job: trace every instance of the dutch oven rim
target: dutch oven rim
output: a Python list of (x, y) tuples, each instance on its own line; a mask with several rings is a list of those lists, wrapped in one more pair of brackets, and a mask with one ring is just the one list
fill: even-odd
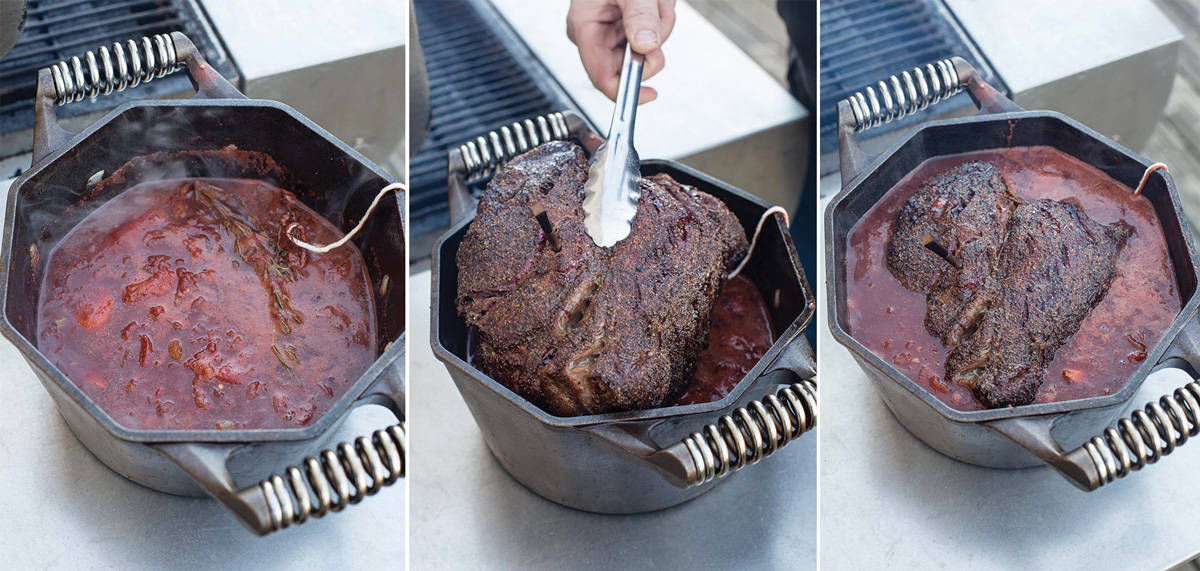
[(135, 100), (122, 103), (82, 130), (73, 134), (57, 148), (43, 156), (12, 182), (9, 188), (0, 251), (0, 333), (16, 346), (28, 363), (42, 378), (51, 379), (66, 394), (91, 415), (113, 436), (124, 441), (148, 443), (201, 442), (224, 443), (258, 443), (309, 440), (323, 435), (360, 404), (366, 404), (370, 387), (406, 350), (407, 327), (380, 353), (371, 364), (320, 417), (307, 426), (295, 428), (222, 430), (216, 429), (131, 429), (119, 423), (46, 358), (42, 352), (10, 323), (8, 316), (8, 284), (11, 276), (12, 234), (16, 216), (16, 202), (20, 189), (36, 176), (48, 170), (54, 162), (127, 112), (144, 107), (198, 108), (271, 108), (279, 111), (366, 168), (370, 172), (388, 184), (394, 183), (396, 178), (373, 162), (291, 107), (278, 101), (257, 99), (214, 98), (209, 99), (161, 100)]
[[(826, 252), (825, 267), (827, 322), (833, 336), (860, 361), (860, 368), (872, 366), (893, 382), (898, 384), (945, 418), (955, 422), (976, 423), (1006, 419), (1064, 414), (1113, 406), (1127, 402), (1134, 396), (1148, 375), (1159, 366), (1166, 351), (1195, 316), (1200, 305), (1200, 286), (1194, 291), (1143, 361), (1127, 380), (1121, 390), (1112, 394), (1058, 402), (1033, 404), (1014, 407), (965, 411), (954, 409), (878, 356), (842, 327), (835, 317), (840, 314), (837, 308), (838, 289), (836, 276), (839, 262), (833, 254), (835, 244), (839, 237), (834, 234), (834, 213), (883, 163), (924, 131), (965, 124), (1030, 119), (1056, 120), (1110, 146), (1117, 152), (1147, 168), (1153, 163), (1138, 154), (1066, 115), (1055, 111), (1036, 110), (977, 114), (972, 116), (926, 121), (916, 126), (881, 153), (869, 160), (827, 203), (824, 214)], [(1194, 268), (1200, 269), (1200, 262), (1187, 219), (1183, 215), (1174, 181), (1168, 172), (1157, 171), (1164, 181), (1184, 238), (1189, 260)], [(922, 160), (928, 160), (942, 155), (929, 155)]]
[[(716, 401), (686, 405), (670, 405), (647, 409), (567, 417), (551, 414), (474, 366), (444, 346), (440, 338), (439, 307), (431, 307), (430, 341), (435, 356), (445, 363), (452, 364), (468, 374), (474, 380), (547, 426), (558, 428), (579, 428), (616, 423), (644, 423), (714, 413), (734, 407), (757, 382), (769, 372), (768, 368), (783, 354), (786, 347), (802, 340), (805, 329), (815, 315), (817, 301), (813, 295), (809, 281), (799, 260), (797, 251), (789, 230), (778, 217), (772, 215), (771, 220), (779, 228), (807, 301), (803, 310), (778, 337), (767, 351), (725, 397)], [(670, 159), (647, 159), (640, 162), (644, 166), (669, 167), (751, 202), (765, 210), (771, 207), (770, 203), (737, 187)], [(468, 216), (449, 227), (434, 243), (431, 266), (431, 295), (438, 296), (440, 289), (441, 250), (444, 244), (474, 221), (475, 212), (472, 208)]]

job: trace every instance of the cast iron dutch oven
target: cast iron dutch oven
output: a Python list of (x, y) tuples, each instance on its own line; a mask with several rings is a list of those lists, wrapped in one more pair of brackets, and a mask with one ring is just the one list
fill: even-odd
[[(230, 145), (270, 155), (295, 178), (293, 191), (304, 202), (344, 230), (362, 216), (376, 192), (393, 181), (390, 175), (292, 109), (278, 102), (248, 99), (211, 68), (184, 34), (171, 33), (102, 49), (99, 57), (88, 51), (85, 64), (78, 59), (39, 71), (33, 165), (13, 183), (8, 198), (0, 272), (5, 288), (0, 292), (1, 330), (15, 344), (53, 398), (71, 430), (96, 457), (121, 475), (155, 490), (182, 495), (213, 495), (253, 531), (264, 534), (357, 502), (403, 476), (404, 428), (399, 424), (316, 454), (351, 409), (366, 403), (384, 404), (403, 419), (405, 247), (401, 200), (376, 213), (356, 243), (364, 255), (375, 291), (381, 353), (368, 369), (326, 413), (304, 428), (272, 430), (133, 430), (116, 423), (49, 361), (36, 347), (38, 287), (50, 250), (86, 214), (124, 188), (103, 196), (88, 196), (87, 183), (97, 171), (112, 172), (132, 158), (160, 151), (221, 149)], [(184, 65), (197, 93), (191, 100), (125, 102), (79, 133), (66, 132), (58, 123), (54, 105), (129, 87), (171, 71)], [(236, 177), (244, 174), (235, 168), (195, 163), (173, 165), (187, 176)], [(269, 474), (308, 455), (298, 468), (288, 468), (285, 478)]]
[[(1122, 390), (1107, 396), (990, 410), (960, 411), (950, 408), (853, 338), (846, 321), (846, 236), (855, 223), (906, 174), (930, 157), (995, 148), (1046, 145), (1073, 156), (1130, 187), (1136, 187), (1151, 163), (1102, 135), (1058, 112), (1025, 111), (980, 79), (976, 69), (957, 56), (893, 77), (838, 104), (842, 191), (832, 199), (825, 213), (829, 324), (835, 338), (849, 349), (895, 417), (913, 434), (945, 455), (980, 466), (1016, 468), (1047, 463), (1080, 488), (1091, 491), (1156, 461), (1200, 432), (1200, 384), (1192, 382), (1112, 425), (1150, 372), (1163, 367), (1182, 368), (1196, 379), (1191, 363), (1197, 362), (1200, 330), (1197, 323), (1196, 252), (1188, 222), (1182, 215), (1173, 179), (1165, 171), (1155, 171), (1141, 193), (1151, 202), (1162, 226), (1184, 307)], [(973, 117), (933, 121), (920, 125), (879, 157), (866, 157), (853, 134), (902, 113), (915, 111), (958, 91), (965, 86), (981, 112)]]
[[(432, 260), (432, 307), (431, 342), (435, 355), (445, 363), (494, 456), (508, 472), (527, 487), (549, 500), (582, 510), (607, 513), (637, 513), (669, 507), (699, 496), (713, 487), (722, 477), (767, 456), (816, 425), (815, 357), (803, 334), (816, 308), (787, 227), (777, 215), (768, 220), (745, 272), (767, 299), (777, 341), (729, 395), (716, 402), (629, 412), (563, 418), (549, 414), (471, 365), (468, 359), (468, 328), (456, 310), (457, 273), (456, 252), (473, 217), (475, 203), (466, 182), (486, 175), (513, 156), (551, 139), (574, 139), (590, 154), (603, 142), (579, 115), (565, 111), (522, 121), (481, 136), (449, 154), (449, 181), (452, 227), (436, 243)], [(651, 160), (641, 162), (643, 175), (663, 173), (718, 197), (735, 213), (750, 236), (769, 204), (740, 190), (671, 161)]]

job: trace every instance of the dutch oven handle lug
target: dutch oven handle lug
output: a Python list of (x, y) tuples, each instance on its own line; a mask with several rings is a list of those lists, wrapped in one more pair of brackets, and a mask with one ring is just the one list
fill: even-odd
[[(1024, 448), (1054, 468), (1072, 483), (1084, 491), (1092, 491), (1154, 463), (1186, 443), (1189, 438), (1200, 435), (1200, 383), (1194, 380), (1123, 418), (1074, 450), (1064, 452), (1052, 436), (1050, 430), (1058, 415), (1040, 417), (1007, 419), (990, 422), (986, 425)], [(1179, 367), (1195, 379), (1197, 374), (1188, 367)]]
[(172, 32), (171, 37), (175, 45), (178, 61), (185, 66), (189, 78), (196, 92), (192, 99), (248, 99), (245, 95), (219, 73), (208, 63), (199, 50), (187, 36), (179, 32)]
[(260, 535), (265, 535), (273, 530), (271, 510), (264, 494), (241, 493), (227, 467), (230, 456), (241, 444), (181, 443), (165, 443), (152, 446), (173, 462), (201, 486), (204, 491), (224, 505), (249, 529)]
[(765, 376), (765, 380), (772, 380), (774, 384), (792, 380), (791, 384), (762, 399), (749, 402), (699, 429), (676, 444), (653, 453), (648, 459), (666, 480), (678, 487), (685, 488), (704, 484), (754, 464), (782, 448), (816, 426), (818, 410), (815, 380), (811, 379), (798, 379), (789, 369), (779, 369)]
[[(96, 97), (164, 76), (184, 66), (196, 92), (194, 99), (246, 99), (245, 95), (210, 66), (191, 40), (178, 31), (169, 34), (142, 38), (140, 43), (131, 41), (122, 43), (123, 51), (121, 55), (105, 46), (95, 51), (88, 51), (83, 58), (74, 58), (39, 70), (35, 99), (35, 118), (33, 152), (33, 163), (62, 147), (75, 134), (61, 127), (55, 108), (88, 97)], [(150, 65), (150, 59), (135, 55), (124, 49), (130, 42), (136, 44), (140, 54), (145, 51), (143, 46), (150, 46), (156, 58), (154, 66)], [(175, 65), (170, 65), (171, 57), (163, 58), (161, 54), (174, 54)], [(126, 70), (125, 79), (117, 78), (121, 68)]]
[(564, 140), (573, 138), (581, 144), (589, 157), (603, 144), (604, 139), (594, 132), (583, 117), (574, 111), (567, 110), (518, 121), (481, 135), (448, 152), (447, 170), (450, 222), (452, 226), (471, 216), (476, 206), (476, 200), (470, 191), (468, 181), (478, 175), (487, 174), (518, 154), (550, 140)]
[[(330, 511), (340, 511), (349, 504), (354, 504), (403, 478), (407, 459), (407, 429), (404, 421), (405, 397), (403, 385), (404, 351), (399, 351), (388, 365), (355, 402), (356, 406), (364, 404), (378, 404), (389, 409), (400, 422), (348, 443), (344, 442), (306, 458), (298, 465), (287, 468), (283, 473), (269, 476), (258, 483), (238, 490), (238, 500), (257, 509), (253, 520), (241, 518), (241, 508), (225, 504), (256, 532), (263, 535), (307, 521), (309, 516), (321, 517)], [(402, 345), (405, 340), (403, 335), (394, 342)]]
[(661, 448), (653, 442), (649, 434), (654, 426), (636, 422), (603, 424), (583, 428), (616, 453), (628, 455), (654, 468), (666, 481), (680, 488), (702, 485), (753, 464), (777, 451), (816, 426), (818, 410), (813, 353), (804, 337), (800, 337), (784, 350), (768, 367), (757, 383), (780, 388), (774, 393), (735, 409), (669, 447)]
[(818, 409), (814, 352), (801, 334), (794, 342), (788, 344), (764, 371), (759, 383), (769, 386), (783, 386), (774, 393), (738, 408), (699, 429), (679, 442), (652, 455), (649, 460), (669, 482), (680, 487), (701, 485), (758, 462), (814, 428), (817, 422)]
[(985, 426), (1010, 440), (1053, 468), (1069, 481), (1087, 492), (1099, 486), (1095, 482), (1095, 472), (1085, 453), (1081, 456), (1078, 450), (1068, 453), (1064, 451), (1052, 435), (1051, 430), (1054, 424), (1063, 415), (1056, 414), (1036, 417), (1022, 417), (998, 420), (985, 423)]
[(152, 445), (175, 463), (210, 495), (219, 501), (249, 529), (260, 536), (305, 523), (310, 518), (320, 518), (330, 512), (338, 512), (396, 482), (405, 475), (407, 439), (405, 423), (402, 422), (374, 432), (370, 437), (359, 437), (351, 443), (344, 442), (306, 458), (297, 466), (288, 467), (283, 475), (272, 475), (254, 485), (239, 488), (227, 467), (230, 456), (241, 444), (191, 443), (168, 443)]
[(956, 94), (965, 87), (982, 114), (1022, 111), (1020, 107), (982, 79), (978, 71), (971, 63), (960, 57), (955, 56), (905, 71), (868, 86), (837, 103), (839, 155), (843, 185), (852, 180), (871, 159), (862, 149), (855, 134), (927, 108)]
[(450, 151), (448, 158), (448, 195), (450, 218), (450, 225), (452, 226), (471, 216), (476, 206), (476, 200), (470, 191), (466, 179), (466, 166), (460, 149)]

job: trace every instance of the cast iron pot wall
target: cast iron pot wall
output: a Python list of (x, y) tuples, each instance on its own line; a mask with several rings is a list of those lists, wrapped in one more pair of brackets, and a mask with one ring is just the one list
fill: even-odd
[[(1104, 397), (997, 410), (964, 412), (952, 410), (853, 338), (846, 320), (846, 236), (855, 223), (905, 175), (929, 158), (986, 149), (1040, 145), (1051, 146), (1101, 170), (1122, 183), (1135, 187), (1150, 163), (1066, 116), (1051, 112), (1013, 112), (931, 122), (919, 128), (877, 160), (866, 166), (828, 205), (826, 213), (827, 274), (831, 331), (840, 342), (848, 347), (893, 414), (909, 431), (938, 451), (965, 462), (989, 467), (1016, 468), (1038, 465), (1043, 462), (996, 430), (1019, 417), (1052, 424), (1051, 432), (1064, 449), (1074, 448), (1099, 432), (1120, 414), (1147, 375), (1170, 356), (1181, 356), (1197, 336), (1196, 256), (1187, 223), (1181, 216), (1173, 183), (1168, 176), (1153, 176), (1142, 193), (1153, 205), (1163, 228), (1184, 309), (1156, 345), (1148, 351), (1148, 358), (1120, 392)], [(1008, 419), (990, 426), (986, 421)]]
[[(377, 210), (356, 242), (364, 256), (375, 291), (381, 355), (326, 414), (304, 429), (217, 431), (137, 431), (118, 426), (36, 349), (38, 286), (48, 255), (61, 237), (89, 211), (113, 196), (84, 197), (83, 191), (88, 178), (99, 169), (111, 173), (132, 157), (160, 151), (216, 149), (228, 146), (267, 153), (294, 176), (296, 196), (344, 230), (362, 214), (377, 191), (392, 180), (388, 174), (286, 106), (274, 102), (245, 100), (171, 101), (134, 102), (120, 107), (35, 165), (11, 186), (5, 228), (3, 326), (59, 407), (73, 432), (101, 461), (128, 478), (156, 490), (183, 495), (204, 495), (194, 481), (150, 443), (173, 442), (227, 442), (243, 444), (233, 452), (228, 467), (238, 483), (255, 481), (320, 448), (352, 407), (371, 402), (387, 405), (402, 418), (404, 327), (405, 253), (400, 219), (402, 204), (387, 204)], [(176, 176), (239, 176), (236, 172), (213, 172), (212, 167), (196, 163), (179, 164)], [(32, 243), (40, 254), (35, 267), (30, 256)], [(390, 276), (386, 293), (382, 295), (384, 276)]]
[[(814, 354), (803, 335), (815, 307), (787, 227), (773, 218), (764, 228), (756, 251), (744, 273), (758, 285), (769, 305), (778, 289), (780, 304), (769, 309), (778, 340), (728, 397), (714, 403), (570, 418), (551, 416), (467, 363), (467, 327), (455, 308), (458, 276), (456, 254), (471, 218), (454, 225), (435, 245), (432, 262), (432, 342), (435, 355), (445, 363), (494, 456), (509, 473), (528, 488), (551, 501), (586, 511), (606, 513), (636, 513), (666, 508), (692, 499), (712, 489), (722, 478), (696, 487), (678, 488), (642, 460), (654, 452), (671, 445), (725, 413), (778, 387), (815, 376)], [(642, 161), (643, 175), (663, 173), (718, 197), (735, 213), (750, 236), (769, 203), (672, 161)]]

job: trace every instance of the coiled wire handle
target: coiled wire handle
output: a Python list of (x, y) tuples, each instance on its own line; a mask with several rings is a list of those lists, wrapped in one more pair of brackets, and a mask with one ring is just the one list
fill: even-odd
[(1110, 483), (1146, 466), (1170, 454), (1190, 438), (1200, 434), (1200, 382), (1191, 382), (1139, 410), (1106, 429), (1102, 435), (1094, 437), (1082, 446), (1094, 464), (1099, 476), (1097, 487)]
[(735, 410), (684, 439), (696, 470), (690, 472), (686, 484), (691, 486), (703, 484), (755, 463), (815, 427), (817, 419), (816, 384), (811, 380), (802, 380), (760, 400), (752, 401), (745, 406)]
[(364, 497), (372, 495), (404, 476), (406, 453), (406, 429), (403, 422), (374, 432), (371, 438), (358, 437), (353, 444), (344, 442), (332, 449), (327, 449), (285, 470), (286, 478), (277, 474), (268, 477), (249, 489), (260, 488), (265, 497), (270, 513), (270, 528), (267, 533), (302, 524), (310, 517), (319, 518), (330, 512), (339, 512), (348, 505), (359, 503)]
[(953, 60), (947, 58), (894, 75), (853, 94), (847, 98), (853, 113), (856, 132), (861, 132), (877, 125), (889, 122), (925, 108), (959, 92), (962, 87), (962, 82)]
[(546, 142), (554, 140), (564, 140), (570, 138), (570, 131), (563, 113), (557, 112), (515, 122), (487, 133), (463, 144), (459, 148), (466, 169), (464, 174), (468, 183), (493, 173), (498, 166), (518, 155)]
[(163, 76), (177, 69), (179, 65), (175, 43), (168, 34), (158, 34), (141, 38), (140, 42), (130, 39), (123, 43), (115, 42), (110, 46), (100, 46), (98, 55), (90, 50), (84, 54), (83, 61), (78, 55), (50, 66), (56, 92), (56, 103), (62, 105), (74, 101), (122, 90)]

